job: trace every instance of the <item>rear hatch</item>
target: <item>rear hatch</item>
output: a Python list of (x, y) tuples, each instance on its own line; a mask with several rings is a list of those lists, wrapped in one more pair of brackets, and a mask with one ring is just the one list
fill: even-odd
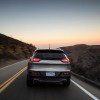
[(42, 60), (39, 62), (30, 63), (29, 67), (30, 65), (30, 70), (35, 71), (52, 71), (59, 72), (66, 71), (70, 71), (70, 65), (62, 62), (58, 60), (53, 61), (55, 60)]
[(66, 55), (65, 55), (63, 51), (55, 50), (42, 50), (44, 51), (40, 51), (36, 52), (30, 60), (28, 64), (28, 69), (31, 71), (35, 71), (39, 72), (42, 76), (51, 76), (49, 75), (54, 76), (58, 76), (63, 72), (65, 72), (70, 71), (70, 67), (69, 60)]

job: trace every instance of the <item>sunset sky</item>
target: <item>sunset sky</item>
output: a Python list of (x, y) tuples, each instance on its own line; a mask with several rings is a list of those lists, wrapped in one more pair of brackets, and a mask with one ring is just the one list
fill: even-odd
[(78, 44), (99, 44), (100, 46), (100, 0), (0, 0), (0, 33), (4, 34), (23, 41), (24, 42), (31, 43), (37, 47), (40, 48), (48, 48), (48, 44), (50, 43), (52, 48), (56, 48), (57, 47), (73, 45)]

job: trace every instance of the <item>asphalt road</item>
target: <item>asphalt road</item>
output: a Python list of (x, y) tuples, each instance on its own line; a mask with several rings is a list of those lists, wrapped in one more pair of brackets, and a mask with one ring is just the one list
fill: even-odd
[[(93, 98), (98, 100), (100, 99), (100, 90), (86, 83), (85, 83), (73, 76), (72, 75), (71, 83), (69, 87), (64, 87), (58, 84), (38, 84), (33, 87), (30, 88), (26, 86), (26, 71), (25, 71), (4, 90), (0, 93), (0, 100), (93, 100)], [(1, 83), (7, 80), (7, 77), (9, 80), (9, 76), (10, 76), (14, 74), (13, 72), (8, 73), (9, 75), (6, 74), (10, 67), (6, 67), (8, 68), (1, 69), (0, 72), (0, 80), (2, 80)], [(17, 71), (23, 68), (27, 65), (27, 61), (23, 61), (13, 65), (11, 68), (12, 70), (17, 69)], [(18, 66), (22, 67), (20, 69)], [(3, 71), (3, 76), (1, 72)], [(16, 67), (17, 67), (19, 68), (13, 68)], [(16, 71), (15, 72), (16, 74)]]
[(11, 65), (4, 67), (0, 69), (0, 84), (1, 84), (7, 80), (8, 79), (19, 71), (26, 66), (27, 66), (28, 60), (23, 60), (25, 61), (21, 61)]

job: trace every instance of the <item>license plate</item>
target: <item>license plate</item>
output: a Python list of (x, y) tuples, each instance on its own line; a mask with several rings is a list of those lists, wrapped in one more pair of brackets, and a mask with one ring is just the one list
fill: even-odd
[(55, 76), (55, 72), (46, 72), (46, 76)]

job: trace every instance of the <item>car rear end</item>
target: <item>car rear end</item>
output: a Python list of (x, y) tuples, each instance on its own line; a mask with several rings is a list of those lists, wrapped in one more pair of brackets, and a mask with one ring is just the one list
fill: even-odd
[(27, 77), (27, 84), (28, 86), (32, 86), (34, 83), (39, 82), (47, 82), (51, 83), (49, 82), (56, 83), (64, 83), (62, 84), (68, 86), (70, 83), (71, 70), (69, 69), (71, 69), (69, 60), (65, 54), (62, 50), (56, 50), (46, 49), (44, 50), (36, 50), (33, 55), (30, 59), (28, 64), (28, 68), (27, 72), (28, 70)]

